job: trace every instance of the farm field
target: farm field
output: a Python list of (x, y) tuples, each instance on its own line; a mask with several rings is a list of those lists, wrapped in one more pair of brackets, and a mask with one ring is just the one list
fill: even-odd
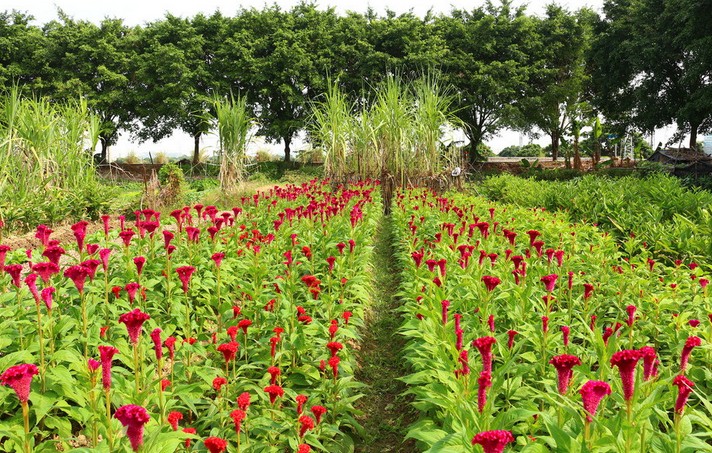
[[(0, 248), (1, 353), (0, 358), (0, 451), (283, 452), (407, 451), (464, 452), (628, 451), (679, 452), (712, 451), (710, 418), (712, 311), (707, 293), (709, 262), (680, 253), (677, 263), (669, 250), (662, 258), (643, 246), (628, 250), (625, 242), (590, 223), (573, 223), (570, 213), (518, 206), (463, 193), (435, 194), (422, 188), (396, 191), (391, 216), (384, 216), (379, 183), (367, 182), (343, 188), (316, 181), (259, 191), (227, 209), (196, 204), (162, 214), (146, 208), (132, 216), (105, 215), (100, 230), (86, 235), (84, 221), (74, 224), (72, 240), (56, 243), (48, 226), (36, 227), (37, 246), (31, 249)], [(389, 292), (395, 305), (380, 307), (397, 342), (372, 332), (367, 313)], [(387, 425), (410, 405), (413, 421), (380, 444), (378, 425)], [(367, 387), (383, 384), (356, 378), (379, 372), (405, 395), (380, 395)], [(366, 350), (372, 341), (387, 341), (379, 351), (400, 346), (390, 364)], [(389, 287), (384, 286), (383, 273), (391, 273)], [(377, 410), (386, 401), (396, 409)]]

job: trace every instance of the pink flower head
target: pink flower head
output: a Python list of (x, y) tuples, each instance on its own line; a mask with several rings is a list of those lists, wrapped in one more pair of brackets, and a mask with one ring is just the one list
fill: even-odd
[(138, 308), (120, 316), (118, 321), (125, 324), (129, 335), (130, 341), (134, 345), (138, 343), (139, 338), (142, 328), (143, 323), (151, 317), (147, 314), (142, 312)]
[(550, 274), (545, 276), (541, 277), (540, 281), (545, 284), (545, 290), (550, 293), (554, 291), (557, 279), (558, 279), (558, 275), (556, 274)]
[(29, 398), (31, 382), (34, 375), (38, 374), (38, 369), (36, 365), (32, 364), (20, 364), (8, 368), (0, 377), (0, 384), (11, 387), (15, 392), (19, 401), (23, 404), (27, 403)]
[(150, 336), (154, 344), (155, 355), (157, 360), (161, 360), (162, 356), (163, 356), (162, 343), (160, 335), (162, 331), (160, 328), (156, 328), (151, 332)]
[(593, 292), (594, 288), (594, 287), (592, 284), (588, 283), (584, 283), (584, 298), (585, 300), (590, 298)]
[(278, 385), (270, 385), (266, 387), (265, 386), (264, 390), (269, 396), (271, 405), (274, 405), (276, 400), (278, 397), (282, 397), (284, 395), (284, 391), (282, 387)]
[(53, 230), (43, 224), (39, 224), (36, 229), (35, 238), (39, 239), (43, 247), (47, 247), (49, 240), (49, 238)]
[(80, 294), (82, 294), (84, 290), (86, 279), (89, 275), (89, 271), (86, 267), (79, 265), (73, 265), (65, 270), (64, 276), (72, 280)]
[(151, 419), (145, 408), (135, 405), (125, 405), (118, 408), (113, 416), (119, 420), (124, 427), (126, 427), (126, 434), (130, 441), (133, 450), (137, 452), (139, 448), (143, 443), (143, 437), (144, 425)]
[(227, 446), (227, 441), (221, 438), (212, 436), (214, 437), (209, 437), (204, 440), (204, 444), (210, 453), (222, 453), (226, 450)]
[(491, 377), (491, 373), (485, 370), (481, 372), (478, 378), (478, 412), (482, 413), (486, 405), (487, 390), (492, 384)]
[(488, 292), (492, 292), (501, 282), (501, 281), (498, 277), (494, 276), (484, 275), (486, 276), (483, 276), (481, 280), (482, 280), (486, 287)]
[(327, 411), (326, 407), (319, 405), (313, 405), (310, 410), (313, 414), (315, 417), (317, 425), (318, 424), (320, 423), (323, 416), (323, 415), (327, 413)]
[(40, 276), (44, 283), (48, 283), (51, 277), (59, 272), (59, 267), (55, 264), (51, 262), (41, 262), (33, 265), (31, 269)]
[(211, 257), (217, 268), (220, 268), (222, 261), (225, 257), (225, 253), (221, 252), (215, 252)]
[(472, 342), (473, 347), (477, 348), (481, 355), (482, 360), (483, 364), (483, 371), (491, 373), (492, 369), (492, 345), (496, 343), (496, 338), (489, 336), (485, 337), (481, 337), (476, 339)]
[(87, 231), (86, 230), (88, 223), (87, 221), (82, 220), (71, 226), (74, 235), (78, 245), (78, 249), (81, 253), (84, 249), (84, 243)]
[(610, 361), (611, 366), (618, 366), (624, 393), (624, 399), (627, 401), (631, 401), (634, 393), (635, 377), (635, 368), (641, 357), (639, 350), (623, 350), (613, 354)]
[(542, 331), (545, 333), (549, 332), (548, 331), (548, 327), (549, 317), (545, 316), (543, 316), (541, 317), (542, 325)]
[(173, 411), (168, 414), (167, 419), (173, 430), (177, 432), (178, 428), (179, 421), (183, 419), (183, 414), (177, 411)]
[(94, 359), (88, 359), (87, 364), (89, 371), (92, 373), (96, 372), (101, 365), (101, 362), (98, 361)]
[(24, 267), (20, 264), (11, 264), (13, 265), (8, 265), (4, 267), (4, 271), (10, 275), (14, 286), (17, 288), (20, 288), (21, 282), (21, 274)]
[(140, 277), (142, 275), (142, 271), (146, 261), (146, 258), (142, 256), (138, 256), (133, 258), (133, 261), (137, 269), (137, 272)]
[(680, 370), (683, 374), (687, 367), (688, 361), (693, 348), (701, 345), (701, 339), (695, 335), (688, 337), (682, 350), (680, 362)]
[(102, 382), (104, 390), (109, 390), (111, 387), (112, 378), (111, 377), (111, 370), (113, 358), (115, 354), (119, 352), (119, 350), (111, 346), (100, 345), (98, 348), (100, 355), (101, 364), (102, 368)]
[(610, 385), (605, 382), (601, 381), (590, 380), (585, 383), (579, 391), (582, 396), (583, 406), (586, 413), (586, 418), (587, 422), (592, 422), (601, 401), (605, 396), (611, 393)]
[(626, 307), (627, 315), (628, 313), (628, 318), (626, 322), (629, 327), (632, 327), (634, 323), (635, 319), (635, 314), (637, 310), (637, 307), (633, 305), (629, 305)]
[(490, 431), (481, 432), (474, 436), (472, 440), (472, 445), (481, 445), (485, 453), (502, 453), (508, 443), (514, 442), (514, 438), (511, 432), (503, 430), (494, 430)]
[(183, 266), (176, 269), (176, 271), (182, 284), (183, 292), (187, 294), (191, 277), (196, 270), (196, 268), (192, 266)]
[[(136, 282), (131, 282), (126, 285), (124, 289), (125, 289), (128, 295), (130, 304), (134, 303), (137, 292), (140, 287), (140, 285)], [(120, 294), (120, 289), (119, 292)]]
[(448, 309), (450, 305), (450, 301), (448, 300), (443, 300), (441, 301), (442, 315), (442, 324), (446, 324), (448, 320)]
[(59, 261), (62, 255), (63, 255), (67, 252), (60, 246), (54, 246), (50, 245), (43, 251), (42, 256), (46, 257), (48, 260), (58, 266), (59, 266)]
[(678, 387), (678, 394), (675, 405), (675, 409), (676, 413), (682, 415), (685, 406), (689, 397), (692, 392), (692, 387), (694, 387), (694, 383), (683, 375), (678, 375), (672, 380), (672, 384)]
[(109, 261), (109, 257), (112, 251), (113, 250), (106, 248), (102, 248), (104, 249), (99, 250), (99, 255), (104, 271), (106, 272), (108, 271)]
[(565, 347), (569, 346), (569, 342), (570, 328), (569, 327), (564, 325), (560, 327), (563, 337), (563, 342)]
[(508, 337), (508, 349), (512, 349), (512, 348), (514, 344), (514, 337), (519, 333), (515, 330), (511, 330), (511, 329), (507, 331)]
[(564, 354), (562, 355), (555, 356), (548, 362), (556, 368), (558, 377), (557, 382), (557, 387), (560, 394), (565, 395), (566, 393), (573, 374), (572, 370), (574, 366), (581, 365), (581, 360), (575, 355)]
[(657, 369), (656, 365), (657, 361), (657, 355), (656, 350), (650, 346), (646, 346), (639, 349), (640, 354), (643, 360), (643, 364), (644, 382), (649, 380), (657, 375)]

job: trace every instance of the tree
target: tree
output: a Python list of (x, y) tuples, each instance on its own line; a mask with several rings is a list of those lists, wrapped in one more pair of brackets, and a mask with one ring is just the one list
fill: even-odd
[(559, 153), (559, 146), (562, 139), (571, 128), (573, 119), (577, 116), (582, 104), (587, 77), (584, 55), (588, 44), (590, 15), (585, 9), (574, 15), (560, 6), (552, 4), (547, 7), (546, 16), (538, 22), (537, 30), (540, 37), (540, 48), (537, 54), (538, 58), (534, 66), (523, 116), (523, 128), (536, 126), (551, 138), (552, 159), (557, 160)]
[(168, 14), (163, 20), (151, 23), (142, 30), (136, 64), (137, 69), (134, 94), (136, 109), (136, 116), (140, 123), (134, 132), (139, 139), (157, 141), (172, 134), (175, 129), (180, 129), (193, 137), (193, 163), (198, 164), (200, 157), (200, 138), (210, 130), (210, 123), (207, 119), (211, 107), (212, 97), (221, 81), (211, 67), (214, 62), (217, 43), (221, 40), (224, 19), (218, 12), (209, 17), (199, 15), (192, 19), (186, 19)]
[(10, 12), (0, 12), (0, 88), (9, 88), (14, 84), (31, 89), (40, 88), (42, 81), (39, 71), (42, 66), (42, 61), (38, 56), (38, 51), (46, 46), (45, 40), (40, 28), (30, 25), (33, 19), (31, 15), (15, 11)]
[(76, 21), (59, 10), (60, 21), (50, 21), (43, 29), (46, 46), (37, 53), (44, 65), (40, 72), (43, 82), (40, 86), (40, 92), (56, 100), (73, 100), (84, 96), (90, 110), (100, 117), (101, 160), (106, 160), (108, 147), (116, 142), (120, 131), (128, 127), (131, 120), (131, 107), (128, 94), (131, 69), (131, 61), (133, 30), (124, 25), (121, 19), (104, 19), (98, 26), (88, 21)]
[(674, 0), (608, 0), (604, 5), (604, 16), (596, 25), (596, 36), (590, 57), (595, 91), (595, 103), (607, 117), (643, 131), (649, 131), (676, 122), (679, 131), (690, 135), (689, 147), (695, 149), (698, 132), (712, 130), (712, 84), (708, 70), (712, 66), (711, 33), (712, 10), (708, 1)]
[(514, 145), (504, 148), (497, 156), (504, 157), (545, 157), (545, 152), (541, 145), (533, 143), (531, 143), (523, 146), (518, 146)]
[[(510, 1), (505, 0), (496, 8), (491, 2), (484, 8), (478, 8), (471, 12), (455, 9), (450, 16), (441, 16), (437, 22), (437, 27), (447, 45), (448, 51), (442, 60), (442, 70), (448, 82), (455, 87), (457, 98), (456, 113), (465, 125), (465, 130), (473, 150), (478, 150), (480, 144), (503, 128), (512, 125), (519, 112), (529, 80), (531, 71), (530, 57), (535, 49), (534, 21), (524, 14), (524, 8), (512, 9)], [(475, 151), (469, 154), (470, 163), (474, 163), (479, 157)]]

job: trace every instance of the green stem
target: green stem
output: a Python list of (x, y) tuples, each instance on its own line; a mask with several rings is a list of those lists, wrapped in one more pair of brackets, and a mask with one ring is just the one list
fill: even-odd
[(41, 311), (40, 304), (38, 303), (36, 304), (37, 314), (37, 324), (39, 344), (40, 360), (40, 365), (39, 369), (42, 393), (44, 393), (46, 388), (45, 373), (46, 370), (45, 367), (44, 342), (43, 337), (41, 315)]
[(29, 416), (29, 407), (27, 402), (22, 402), (21, 404), (22, 408), (24, 424), (25, 437), (24, 441), (24, 445), (25, 453), (31, 453), (32, 449), (31, 448), (30, 439)]

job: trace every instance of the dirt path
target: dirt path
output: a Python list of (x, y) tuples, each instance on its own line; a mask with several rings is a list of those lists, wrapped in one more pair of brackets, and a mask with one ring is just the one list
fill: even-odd
[(356, 373), (356, 379), (366, 385), (364, 392), (365, 396), (359, 400), (358, 407), (363, 413), (359, 420), (365, 429), (366, 437), (358, 441), (355, 449), (356, 453), (411, 452), (416, 451), (412, 440), (403, 442), (409, 424), (414, 421), (415, 414), (408, 401), (402, 394), (407, 388), (398, 378), (407, 375), (401, 355), (405, 340), (396, 333), (403, 320), (398, 312), (399, 302), (394, 294), (398, 285), (398, 270), (393, 255), (391, 221), (390, 217), (383, 217), (377, 233), (375, 248), (375, 267), (373, 271), (375, 295), (373, 303), (366, 315), (361, 346), (358, 356), (360, 367)]

